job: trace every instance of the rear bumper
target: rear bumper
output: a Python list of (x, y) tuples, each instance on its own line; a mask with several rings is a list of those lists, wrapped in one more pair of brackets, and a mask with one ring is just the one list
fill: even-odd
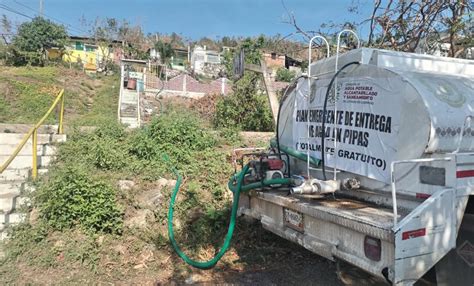
[[(380, 278), (385, 278), (382, 273), (383, 268), (392, 268), (394, 260), (394, 237), (391, 223), (392, 219), (390, 210), (367, 205), (344, 199), (335, 200), (331, 199), (325, 199), (321, 201), (305, 200), (287, 196), (285, 192), (256, 192), (251, 195), (241, 196), (240, 205), (240, 213), (260, 220), (264, 228), (286, 239), (296, 243), (317, 254), (331, 260), (339, 259), (347, 262)], [(364, 240), (366, 236), (380, 239), (382, 248), (380, 261), (372, 261), (365, 256), (364, 249)], [(287, 226), (284, 222), (284, 208), (302, 213), (304, 229), (299, 231)]]

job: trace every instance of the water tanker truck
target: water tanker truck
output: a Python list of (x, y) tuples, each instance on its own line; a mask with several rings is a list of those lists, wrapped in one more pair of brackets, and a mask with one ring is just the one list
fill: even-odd
[(430, 271), (434, 271), (439, 285), (473, 285), (474, 281), (474, 146), (474, 61), (365, 48), (358, 48), (342, 54), (320, 60), (310, 64), (306, 73), (291, 83), (280, 101), (276, 137), (272, 142), (269, 151), (254, 150), (246, 155), (255, 157), (228, 184), (234, 194), (236, 213), (258, 219), (264, 228), (317, 254), (333, 261), (342, 261), (355, 266), (394, 285), (412, 285)]

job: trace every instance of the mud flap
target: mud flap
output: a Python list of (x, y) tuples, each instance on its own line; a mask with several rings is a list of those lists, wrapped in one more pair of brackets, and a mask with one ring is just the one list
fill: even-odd
[(411, 285), (420, 278), (453, 248), (456, 246), (456, 235), (457, 231), (455, 213), (454, 209), (455, 203), (455, 189), (446, 189), (438, 191), (426, 200), (411, 213), (407, 216), (394, 228), (395, 242), (395, 260), (394, 267), (391, 279), (395, 285)]

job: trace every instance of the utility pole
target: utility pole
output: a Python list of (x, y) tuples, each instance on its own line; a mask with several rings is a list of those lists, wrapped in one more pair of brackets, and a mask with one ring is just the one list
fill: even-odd
[(277, 95), (275, 90), (273, 86), (273, 84), (264, 59), (263, 59), (261, 60), (260, 61), (260, 65), (250, 64), (244, 63), (244, 67), (246, 70), (250, 70), (255, 72), (260, 73), (263, 75), (264, 83), (266, 89), (269, 102), (275, 124), (277, 123), (277, 121), (279, 106)]
[(43, 17), (43, 0), (39, 0), (39, 5), (40, 17)]

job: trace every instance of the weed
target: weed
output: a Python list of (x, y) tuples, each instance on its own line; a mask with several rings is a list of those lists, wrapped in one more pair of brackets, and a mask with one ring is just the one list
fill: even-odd
[[(189, 164), (194, 163), (193, 152), (201, 150), (206, 150), (217, 145), (217, 141), (211, 132), (202, 128), (200, 122), (195, 116), (172, 112), (156, 118), (146, 127), (137, 133), (135, 137), (131, 140), (130, 153), (141, 159), (150, 160), (148, 159), (160, 160), (163, 154), (168, 154), (173, 164), (180, 170), (189, 170)], [(199, 158), (200, 161), (205, 158)]]
[(225, 143), (227, 143), (234, 146), (239, 144), (240, 142), (241, 144), (242, 139), (240, 135), (240, 130), (238, 127), (234, 126), (227, 126), (229, 127), (224, 127), (220, 129), (219, 130), (219, 134), (221, 138), (225, 139)]
[(15, 258), (24, 253), (29, 251), (32, 245), (44, 244), (43, 243), (48, 234), (48, 229), (46, 224), (42, 223), (33, 225), (27, 223), (23, 223), (9, 229), (9, 234), (10, 238), (6, 247), (7, 253), (7, 258)]
[(54, 229), (61, 230), (78, 226), (89, 232), (119, 233), (122, 231), (123, 217), (122, 211), (117, 204), (114, 189), (104, 182), (93, 178), (82, 169), (75, 167), (68, 167), (62, 170), (59, 170), (52, 176), (48, 182), (40, 187), (36, 198), (39, 206), (42, 218)]
[(4, 98), (0, 97), (0, 122), (2, 122), (6, 121), (7, 117), (8, 119), (10, 115), (9, 112), (9, 105), (7, 101)]

